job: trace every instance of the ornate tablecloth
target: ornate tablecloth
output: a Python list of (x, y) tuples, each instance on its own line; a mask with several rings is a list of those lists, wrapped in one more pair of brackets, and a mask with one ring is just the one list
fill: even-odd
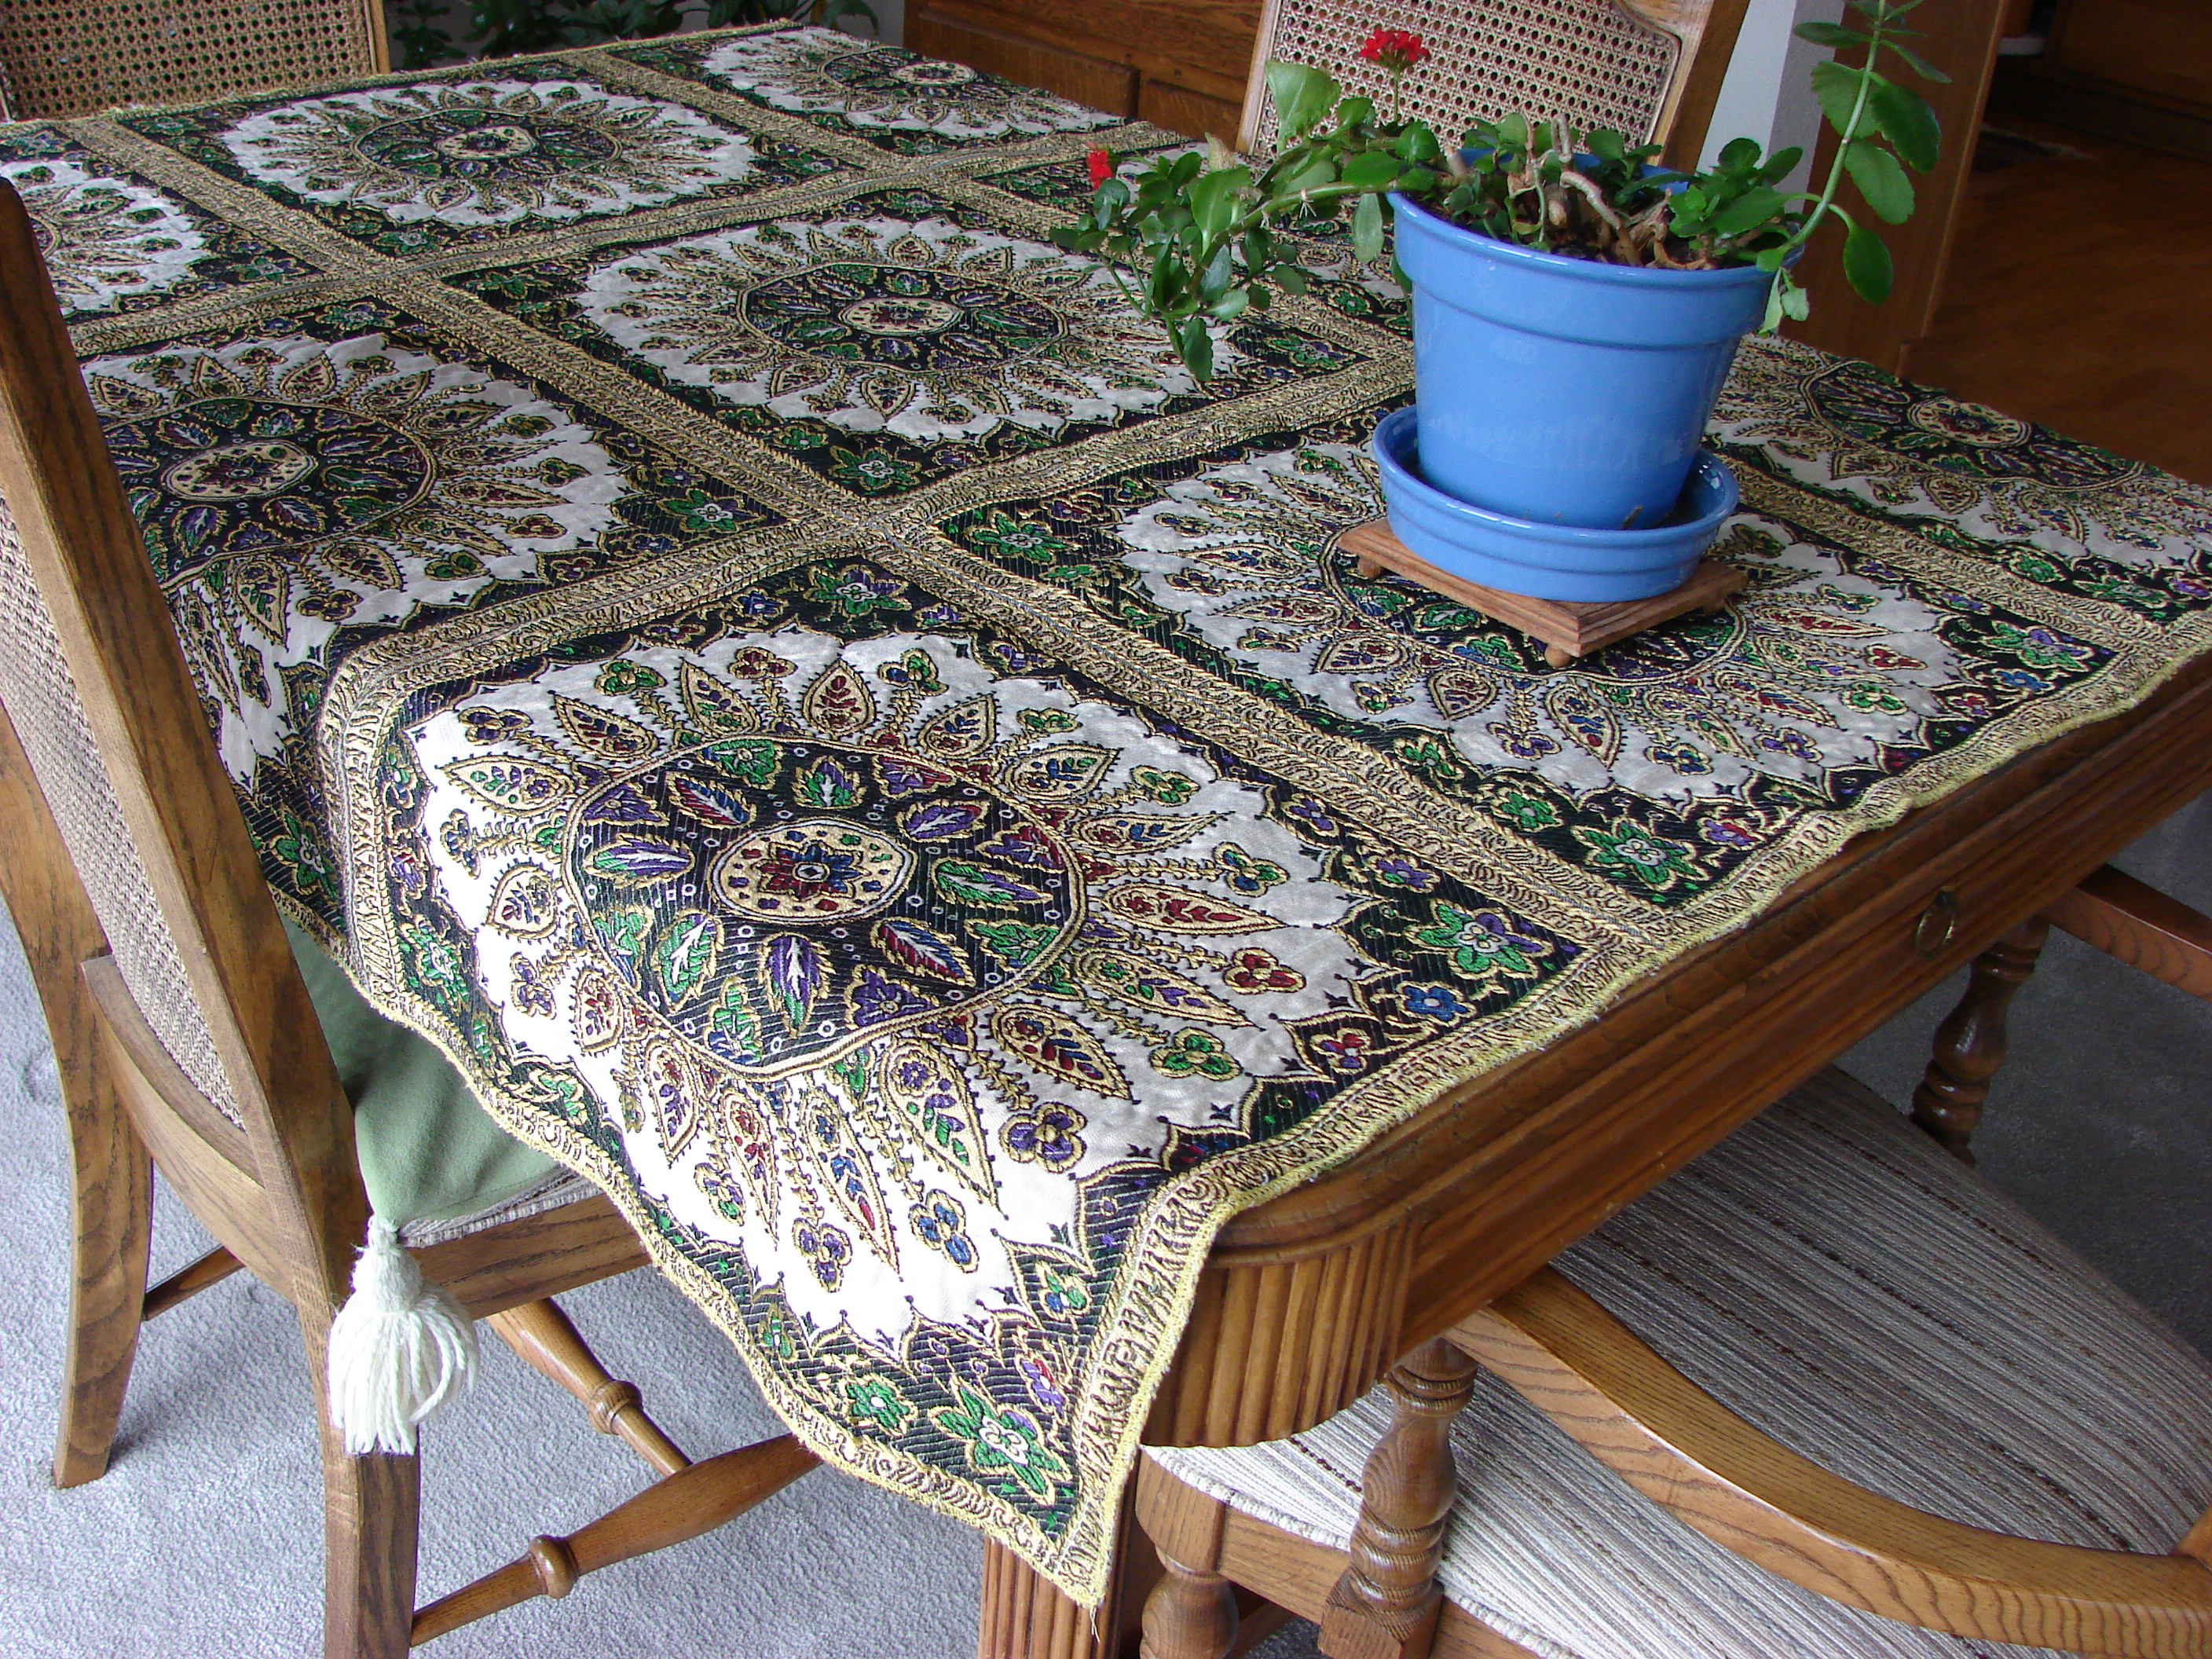
[(1341, 1158), (1436, 1094), (1590, 1018), (1624, 984), (1743, 921), (1846, 839), (2059, 732), (2137, 701), (2212, 632), (2212, 497), (2147, 468), (1789, 343), (1748, 343), (1716, 425), (1744, 499), (1718, 550), (1752, 574), (1729, 614), (1689, 617), (1555, 672), (1525, 639), (1395, 579), (1362, 580), (1333, 538), (1379, 509), (1364, 439), (1410, 383), (1402, 306), (1319, 231), (1316, 294), (1222, 328), (1203, 390), (1100, 275), (1044, 235), (1085, 190), (1083, 151), (1181, 141), (952, 67), (825, 32), (782, 27), (498, 63), (196, 108), (0, 129), (0, 163), (40, 222), (96, 403), (275, 889), (386, 1007), (451, 1052), (504, 1124), (605, 1185), (671, 1277), (729, 1334), (787, 1420), (830, 1462), (986, 1528), (1081, 1598), (1096, 1599), (1138, 1433), (1220, 1220)]

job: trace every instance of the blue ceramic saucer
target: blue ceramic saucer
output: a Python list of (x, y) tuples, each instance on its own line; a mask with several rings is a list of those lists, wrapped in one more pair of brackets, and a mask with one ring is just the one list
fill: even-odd
[(1371, 439), (1393, 532), (1413, 552), (1465, 580), (1534, 598), (1580, 602), (1616, 602), (1656, 597), (1683, 585), (1738, 502), (1738, 485), (1726, 463), (1707, 451), (1698, 454), (1671, 520), (1651, 528), (1607, 530), (1523, 520), (1498, 514), (1445, 495), (1419, 477), (1415, 410), (1396, 410), (1380, 422)]

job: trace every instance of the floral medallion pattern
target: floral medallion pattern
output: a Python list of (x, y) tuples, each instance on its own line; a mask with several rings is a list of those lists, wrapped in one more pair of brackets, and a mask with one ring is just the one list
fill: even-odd
[(131, 311), (234, 285), (274, 282), (313, 273), (305, 263), (239, 234), (48, 128), (0, 135), (0, 175), (21, 195), (64, 315), (73, 319)]
[[(192, 667), (214, 712), (225, 765), (249, 789), (266, 763), (283, 763), (302, 738), (335, 641), (406, 627), (422, 617), (647, 556), (708, 534), (767, 520), (757, 502), (664, 457), (513, 374), (450, 354), (410, 319), (367, 302), (314, 318), (283, 319), (216, 343), (198, 337), (150, 350), (86, 361), (86, 381)], [(285, 886), (326, 910), (337, 896), (330, 870), (302, 855), (287, 861)]]
[(1395, 579), (1363, 580), (1330, 546), (1334, 535), (1383, 511), (1371, 461), (1362, 450), (1319, 444), (1210, 469), (1123, 521), (1118, 533), (1155, 603), (1182, 614), (1218, 649), (1291, 683), (1344, 717), (1446, 733), (1466, 763), (1491, 772), (1543, 762), (1547, 781), (1579, 798), (1616, 788), (1674, 804), (1735, 795), (1754, 774), (1816, 786), (1832, 768), (1865, 768), (1887, 746), (1913, 740), (1923, 720), (1947, 713), (1937, 691), (1958, 678), (1957, 653), (1941, 635), (1938, 611), (1844, 569), (1832, 551), (1785, 541), (1781, 526), (1743, 513), (1724, 531), (1717, 552), (1753, 564), (1760, 579), (1730, 611), (1633, 637), (1567, 673), (1534, 674), (1523, 656), (1485, 651), (1473, 613)]
[(836, 161), (797, 145), (734, 129), (681, 104), (616, 92), (586, 78), (538, 77), (441, 78), (304, 99), (254, 100), (202, 110), (129, 117), (137, 129), (392, 254), (434, 249), (444, 243), (629, 214), (697, 199), (740, 195), (835, 170)]
[(1840, 810), (1908, 765), (1942, 752), (2006, 713), (2094, 676), (2112, 660), (2110, 649), (1990, 601), (1927, 583), (1806, 527), (1751, 510), (1737, 514), (1714, 552), (1749, 567), (1752, 584), (1725, 613), (1681, 617), (1558, 672), (1518, 633), (1396, 577), (1362, 578), (1335, 538), (1383, 510), (1360, 419), (1279, 448), (1267, 437), (1108, 489), (971, 509), (942, 526), (957, 543), (1009, 570), (1068, 589), (1267, 697), (1395, 757), (1431, 784), (1635, 897), (1669, 907), (1694, 900), (1814, 811)]
[[(988, 633), (928, 631), (948, 609), (873, 566), (807, 564), (671, 626), (647, 625), (587, 661), (459, 679), (416, 703), (379, 750), (382, 895), (358, 912), (395, 925), (390, 952), (416, 1005), (558, 1127), (617, 1155), (659, 1237), (720, 1284), (786, 1382), (838, 1433), (980, 1485), (1010, 1525), (1040, 1540), (1064, 1538), (1097, 1502), (1094, 1462), (1073, 1425), (1131, 1377), (1098, 1352), (1146, 1197), (1196, 1164), (1279, 1133), (1445, 1030), (1508, 1009), (1576, 962), (1579, 948), (1556, 930), (1435, 872), (1410, 885), (1382, 847), (1219, 751), (1179, 737), (1032, 651)], [(843, 603), (856, 586), (882, 596), (872, 616)]]
[(816, 217), (778, 219), (589, 258), (470, 273), (453, 280), (491, 301), (651, 379), (860, 496), (890, 495), (981, 464), (1361, 360), (1348, 349), (1273, 322), (1217, 326), (1216, 377), (1202, 392), (1160, 332), (1137, 313), (1112, 276), (1087, 260), (1007, 231), (926, 192), (897, 191), (865, 198)]
[(1158, 142), (1158, 132), (831, 30), (715, 33), (220, 102), (0, 129), (0, 168), (29, 196), (113, 453), (272, 886), (387, 1011), (433, 1036), (503, 1124), (599, 1182), (667, 1274), (733, 1338), (775, 1408), (826, 1459), (983, 1528), (1081, 1599), (1101, 1594), (1135, 1438), (1190, 1307), (1189, 1269), (1236, 1209), (1316, 1176), (1431, 1100), (1595, 1017), (1621, 991), (1745, 921), (1842, 844), (2084, 722), (2124, 714), (2212, 643), (2212, 511), (2205, 491), (2025, 423), (1785, 343), (1746, 344), (1713, 434), (1745, 492), (1719, 550), (1751, 579), (1725, 614), (1686, 617), (1557, 671), (1520, 634), (1394, 578), (1361, 578), (1338, 538), (1379, 507), (1365, 450), (1376, 418), (1408, 396), (1404, 303), (1326, 222), (1297, 230), (1319, 275), (1309, 295), (1224, 325), (1201, 388), (1099, 272), (1049, 246), (1042, 228), (1087, 193), (1086, 149)]
[(1731, 453), (1757, 453), (1808, 483), (1838, 490), (1889, 511), (1923, 515), (1979, 538), (2021, 545), (2031, 580), (2052, 580), (2162, 617), (2179, 616), (2211, 595), (2212, 490), (2058, 434), (2048, 428), (1900, 380), (1866, 363), (1830, 356), (1790, 341), (1747, 338), (1716, 417), (1716, 437)]
[(807, 118), (903, 155), (927, 155), (971, 145), (1066, 132), (1084, 132), (1118, 124), (1119, 118), (962, 65), (939, 61), (831, 29), (813, 27), (744, 35), (716, 42), (678, 41), (623, 49), (619, 56), (730, 89), (769, 107)]
[[(771, 1261), (801, 1218), (817, 1245), (786, 1291), (803, 1316), (895, 1350), (915, 1308), (944, 1322), (988, 1315), (1014, 1278), (1007, 1243), (1044, 1244), (1073, 1220), (1072, 1181), (1187, 1132), (1231, 1121), (1255, 1077), (1313, 1077), (1291, 1027), (1340, 1003), (1363, 963), (1336, 928), (1352, 904), (1249, 786), (1224, 779), (1117, 712), (1037, 682), (1000, 679), (941, 637), (890, 633), (848, 647), (816, 630), (742, 635), (708, 652), (641, 651), (471, 701), (414, 735), (431, 844), (410, 843), (488, 950), (479, 967), (511, 1039), (546, 1052), (576, 1043), (594, 1098), (622, 1102), (635, 1166), (669, 1168), (662, 1200), (702, 1227), (734, 1202), (749, 1260)], [(1273, 984), (1231, 979), (1257, 952), (1280, 971)], [(732, 1174), (741, 1199), (699, 1182)]]

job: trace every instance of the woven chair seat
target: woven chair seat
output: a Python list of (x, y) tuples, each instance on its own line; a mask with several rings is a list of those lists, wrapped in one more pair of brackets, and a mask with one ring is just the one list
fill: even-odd
[[(2212, 1366), (2007, 1200), (1851, 1079), (1832, 1070), (1785, 1097), (1553, 1263), (1721, 1403), (1806, 1456), (1883, 1495), (1960, 1522), (2054, 1541), (2154, 1553), (2170, 1551), (2212, 1500)], [(1450, 1601), (1536, 1654), (1565, 1659), (1896, 1659), (2042, 1651), (1941, 1635), (1844, 1607), (1764, 1571), (1703, 1537), (1626, 1485), (1487, 1371), (1453, 1431), (1460, 1491), (1439, 1577)], [(1297, 1535), (1342, 1548), (1354, 1527), (1363, 1462), (1391, 1419), (1388, 1395), (1380, 1389), (1307, 1434), (1246, 1449), (1156, 1450), (1149, 1454), (1184, 1482)]]

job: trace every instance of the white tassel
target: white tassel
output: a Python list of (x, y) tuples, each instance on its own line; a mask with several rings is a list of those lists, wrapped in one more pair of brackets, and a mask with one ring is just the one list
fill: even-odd
[(448, 1291), (426, 1282), (414, 1258), (401, 1246), (397, 1228), (382, 1216), (371, 1218), (367, 1243), (353, 1270), (351, 1296), (331, 1323), (328, 1344), (328, 1393), (332, 1423), (349, 1455), (414, 1453), (416, 1425), (471, 1384), (477, 1352), (476, 1327)]

